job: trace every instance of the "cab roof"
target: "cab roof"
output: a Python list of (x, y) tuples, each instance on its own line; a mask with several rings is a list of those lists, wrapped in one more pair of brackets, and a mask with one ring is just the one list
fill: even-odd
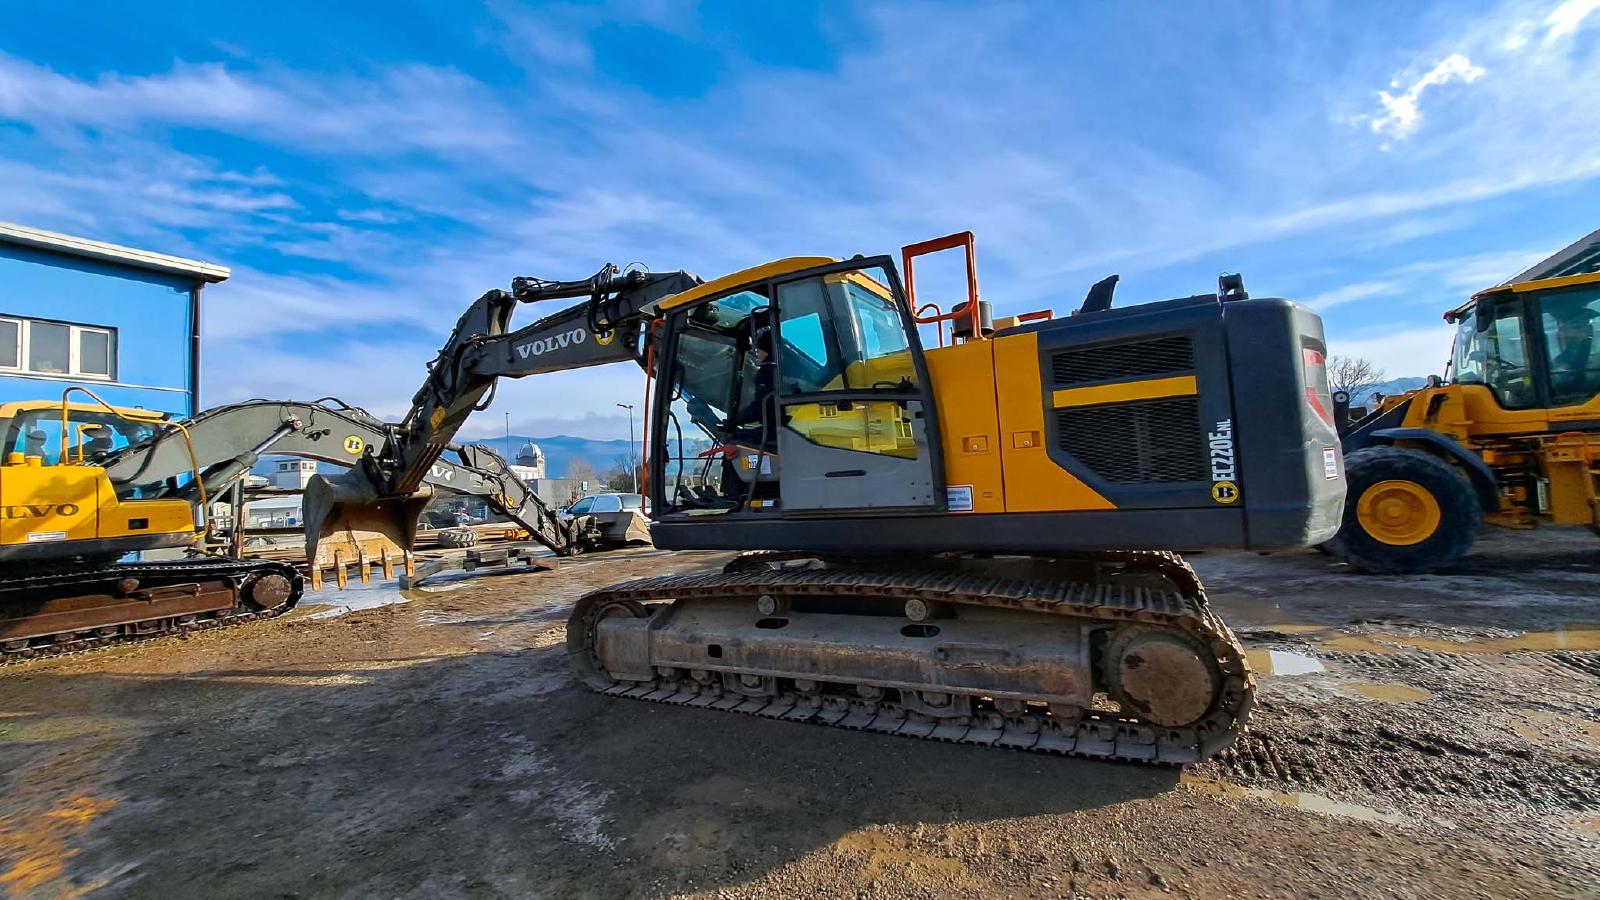
[(703, 283), (693, 288), (665, 298), (656, 304), (657, 310), (664, 311), (680, 308), (739, 287), (810, 268), (839, 262), (838, 258), (823, 256), (799, 256), (784, 258), (738, 271)]

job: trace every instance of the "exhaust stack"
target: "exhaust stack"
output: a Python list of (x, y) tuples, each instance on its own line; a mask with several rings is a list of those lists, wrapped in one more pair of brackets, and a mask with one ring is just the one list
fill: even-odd
[(304, 489), (303, 504), (307, 558), (312, 590), (322, 589), (324, 569), (332, 568), (339, 588), (348, 584), (347, 566), (357, 565), (362, 583), (370, 582), (372, 564), (380, 565), (384, 580), (392, 579), (398, 563), (408, 577), (414, 575), (414, 557), (412, 551), (422, 511), (434, 494), (429, 486), (409, 496), (397, 498), (382, 497), (358, 467), (336, 477), (313, 476)]

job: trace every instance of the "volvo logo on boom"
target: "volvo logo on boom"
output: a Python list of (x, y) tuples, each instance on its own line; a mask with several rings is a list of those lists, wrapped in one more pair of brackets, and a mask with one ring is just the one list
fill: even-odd
[(515, 349), (519, 357), (523, 359), (540, 356), (552, 351), (582, 344), (588, 339), (588, 333), (586, 329), (579, 327), (563, 333), (517, 345)]

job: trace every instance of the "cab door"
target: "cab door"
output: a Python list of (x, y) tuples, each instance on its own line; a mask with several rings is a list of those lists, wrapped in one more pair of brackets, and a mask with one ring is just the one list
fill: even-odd
[(774, 281), (771, 286), (776, 315), (775, 445), (782, 514), (789, 516), (844, 512), (891, 513), (943, 511), (946, 501), (935, 411), (920, 345), (890, 258), (877, 256), (808, 269)]

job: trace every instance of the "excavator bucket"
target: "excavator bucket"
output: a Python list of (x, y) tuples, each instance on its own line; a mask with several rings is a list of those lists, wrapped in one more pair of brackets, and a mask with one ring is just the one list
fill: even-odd
[(358, 469), (333, 477), (314, 476), (306, 486), (303, 498), (307, 558), (312, 590), (321, 590), (325, 570), (331, 569), (340, 588), (348, 584), (348, 568), (355, 565), (363, 582), (370, 582), (372, 565), (380, 566), (384, 580), (393, 579), (395, 566), (400, 566), (408, 577), (414, 575), (413, 545), (422, 511), (432, 497), (432, 489), (428, 487), (406, 498), (382, 497)]

